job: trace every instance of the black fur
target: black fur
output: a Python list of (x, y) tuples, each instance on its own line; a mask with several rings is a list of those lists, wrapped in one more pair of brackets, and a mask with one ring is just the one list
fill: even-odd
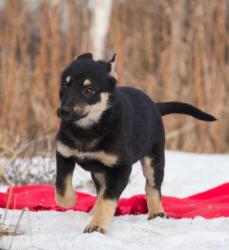
[(207, 121), (215, 121), (216, 119), (215, 117), (211, 115), (204, 112), (197, 108), (192, 105), (186, 103), (176, 102), (159, 102), (161, 103), (157, 103), (157, 105), (159, 109), (162, 116), (169, 114), (177, 113), (178, 114), (185, 114), (190, 115), (200, 120)]
[[(65, 113), (58, 113), (61, 118), (60, 128), (57, 135), (57, 141), (79, 152), (94, 152), (103, 151), (107, 154), (111, 154), (117, 157), (117, 162), (112, 166), (107, 166), (99, 160), (88, 157), (80, 157), (74, 156), (66, 157), (59, 152), (57, 154), (57, 172), (56, 187), (57, 191), (60, 195), (64, 195), (65, 191), (65, 180), (66, 176), (72, 173), (74, 168), (74, 164), (77, 163), (86, 170), (91, 172), (98, 192), (104, 186), (104, 199), (114, 199), (118, 200), (122, 192), (127, 184), (133, 163), (147, 156), (151, 160), (151, 164), (154, 171), (154, 181), (153, 188), (159, 191), (159, 195), (164, 173), (164, 154), (165, 138), (162, 120), (161, 116), (172, 113), (179, 113), (191, 115), (198, 119), (210, 121), (215, 120), (213, 116), (207, 114), (188, 104), (174, 103), (159, 103), (155, 104), (148, 96), (138, 89), (126, 87), (115, 88), (116, 80), (110, 74), (112, 64), (115, 58), (108, 62), (93, 60), (92, 54), (88, 53), (80, 56), (68, 66), (62, 75), (60, 94), (61, 102), (61, 107), (66, 107), (69, 112)], [(79, 114), (72, 111), (74, 105), (94, 105), (101, 100), (101, 93), (105, 93), (109, 94), (109, 106), (105, 109), (100, 118), (95, 123), (88, 127), (82, 127), (76, 123), (85, 117), (83, 111)], [(84, 89), (83, 83), (86, 79), (90, 79), (95, 92), (92, 96), (85, 97), (83, 93)], [(96, 177), (96, 173), (102, 173), (105, 181), (102, 184)], [(66, 77), (71, 76), (71, 83), (66, 83)], [(152, 185), (150, 182), (150, 178), (146, 176), (148, 186)], [(97, 139), (97, 145), (91, 145), (90, 143)]]

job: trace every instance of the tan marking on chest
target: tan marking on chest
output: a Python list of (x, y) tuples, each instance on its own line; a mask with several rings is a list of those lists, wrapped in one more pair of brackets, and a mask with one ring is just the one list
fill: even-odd
[(107, 93), (101, 93), (100, 98), (101, 96), (101, 100), (95, 104), (91, 105), (87, 105), (82, 109), (84, 113), (87, 113), (87, 116), (75, 122), (77, 125), (83, 128), (86, 128), (91, 126), (99, 121), (104, 111), (106, 111), (109, 107), (109, 102), (108, 104), (109, 98), (109, 94)]
[(88, 159), (97, 160), (104, 164), (104, 165), (108, 167), (112, 167), (118, 162), (118, 158), (116, 155), (107, 153), (106, 152), (102, 150), (93, 152), (83, 152), (76, 149), (71, 148), (62, 143), (58, 141), (56, 145), (57, 149), (58, 152), (65, 157), (68, 158), (73, 156), (82, 160), (84, 159)]

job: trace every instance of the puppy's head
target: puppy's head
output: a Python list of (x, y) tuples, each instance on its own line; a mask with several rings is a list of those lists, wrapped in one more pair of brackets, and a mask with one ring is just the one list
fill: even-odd
[(58, 116), (66, 122), (71, 123), (75, 123), (75, 125), (82, 127), (89, 127), (98, 122), (104, 111), (106, 111), (111, 105), (111, 98), (115, 89), (116, 80), (114, 74), (114, 64), (116, 55), (113, 56), (111, 60), (107, 62), (103, 61), (94, 61), (91, 53), (87, 53), (79, 56), (63, 71), (61, 78), (61, 85), (59, 94), (61, 102), (61, 106), (57, 111)]

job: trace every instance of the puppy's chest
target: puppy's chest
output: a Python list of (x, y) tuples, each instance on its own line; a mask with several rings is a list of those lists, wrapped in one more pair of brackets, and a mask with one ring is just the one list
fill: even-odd
[(79, 148), (73, 148), (66, 145), (59, 141), (58, 140), (56, 144), (57, 150), (57, 151), (62, 155), (67, 158), (71, 157), (75, 157), (79, 162), (85, 162), (89, 160), (96, 161), (97, 161), (103, 164), (104, 166), (108, 167), (112, 167), (116, 164), (118, 163), (118, 156), (114, 154), (106, 152), (103, 150), (82, 150)]

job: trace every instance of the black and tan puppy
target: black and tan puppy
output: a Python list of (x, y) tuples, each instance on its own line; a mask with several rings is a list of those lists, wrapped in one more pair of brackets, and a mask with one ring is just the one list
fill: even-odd
[(149, 219), (159, 216), (165, 216), (161, 202), (161, 186), (164, 174), (164, 145), (165, 137), (161, 116), (172, 113), (178, 113), (191, 115), (198, 119), (208, 121), (215, 121), (214, 117), (188, 104), (175, 102), (163, 103), (154, 103), (148, 96), (138, 89), (123, 87), (116, 88), (116, 80), (113, 74), (113, 67), (115, 56), (109, 62), (93, 60), (92, 54), (87, 53), (80, 56), (65, 69), (62, 75), (60, 93), (61, 106), (58, 110), (58, 115), (61, 119), (60, 128), (56, 138), (57, 153), (56, 202), (63, 207), (70, 207), (74, 204), (76, 199), (72, 184), (72, 175), (76, 163), (86, 170), (90, 171), (97, 190), (97, 199), (93, 211), (93, 216), (89, 225), (85, 228), (85, 232), (99, 231), (105, 233), (115, 212), (116, 206), (120, 196), (127, 184), (133, 163), (140, 160), (142, 164), (143, 172), (146, 179), (146, 190)]

